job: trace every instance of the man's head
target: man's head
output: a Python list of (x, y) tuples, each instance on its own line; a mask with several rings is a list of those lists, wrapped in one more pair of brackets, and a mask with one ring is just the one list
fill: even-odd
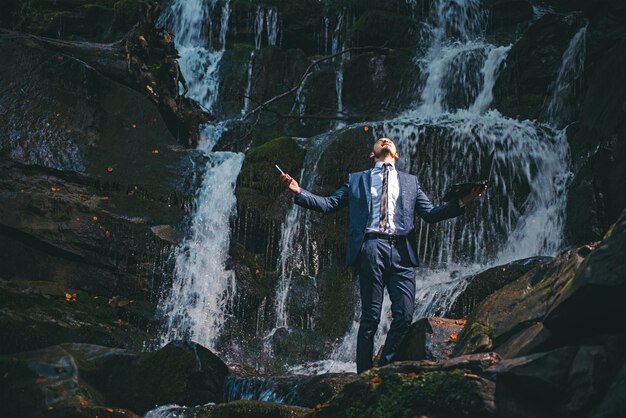
[(370, 158), (375, 162), (380, 161), (384, 161), (388, 162), (391, 158), (395, 162), (399, 157), (396, 146), (392, 140), (386, 137), (382, 137), (377, 140), (373, 145), (372, 150), (370, 154)]

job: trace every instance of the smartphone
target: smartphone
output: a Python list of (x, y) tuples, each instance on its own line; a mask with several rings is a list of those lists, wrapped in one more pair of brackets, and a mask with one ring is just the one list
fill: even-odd
[(285, 174), (281, 168), (277, 165), (275, 165), (275, 167), (281, 174)]

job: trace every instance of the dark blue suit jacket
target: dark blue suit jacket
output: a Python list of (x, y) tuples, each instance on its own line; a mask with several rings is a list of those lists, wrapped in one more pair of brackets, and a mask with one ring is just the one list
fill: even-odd
[[(346, 261), (347, 265), (355, 265), (363, 242), (371, 205), (371, 169), (349, 174), (347, 182), (340, 187), (331, 195), (327, 197), (318, 196), (302, 189), (300, 193), (295, 195), (295, 203), (303, 207), (325, 213), (331, 213), (347, 205), (349, 209), (349, 219), (348, 244)], [(412, 265), (417, 266), (418, 260), (415, 246), (414, 217), (416, 213), (428, 223), (433, 223), (458, 216), (464, 212), (464, 208), (460, 208), (457, 200), (435, 207), (420, 188), (417, 178), (413, 175), (398, 171), (400, 193), (397, 204), (403, 207), (403, 224), (408, 232), (407, 237), (407, 246)]]

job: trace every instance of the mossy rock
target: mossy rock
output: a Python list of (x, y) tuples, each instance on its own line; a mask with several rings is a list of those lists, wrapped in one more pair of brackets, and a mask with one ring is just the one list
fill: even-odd
[(284, 191), (284, 187), (278, 179), (278, 173), (273, 164), (278, 164), (284, 172), (296, 175), (302, 164), (305, 154), (305, 150), (299, 146), (295, 139), (290, 137), (279, 137), (253, 148), (248, 151), (238, 178), (238, 186), (254, 189), (255, 190), (270, 197), (270, 198)]
[(461, 370), (445, 371), (435, 371), (423, 373), (387, 373), (382, 369), (372, 369), (362, 375), (361, 379), (346, 386), (342, 392), (312, 415), (317, 418), (342, 416), (349, 418), (387, 418), (394, 418), (422, 416), (453, 417), (467, 416), (472, 417), (486, 416), (485, 402), (479, 393), (476, 376), (470, 377)]
[(174, 416), (182, 418), (298, 418), (307, 416), (311, 411), (311, 409), (288, 405), (281, 405), (276, 403), (252, 400), (239, 400), (217, 405), (206, 405), (189, 408), (169, 408), (168, 412)]

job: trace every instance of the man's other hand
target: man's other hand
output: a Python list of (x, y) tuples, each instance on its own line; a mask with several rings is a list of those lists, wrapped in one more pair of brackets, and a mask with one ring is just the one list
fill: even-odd
[(280, 174), (280, 179), (283, 184), (288, 187), (288, 189), (294, 193), (300, 193), (300, 188), (298, 182), (292, 178), (292, 177), (287, 174)]
[(485, 185), (474, 187), (469, 194), (461, 198), (463, 205), (466, 205), (478, 197), (482, 196), (482, 194), (487, 190), (487, 186), (485, 183)]

